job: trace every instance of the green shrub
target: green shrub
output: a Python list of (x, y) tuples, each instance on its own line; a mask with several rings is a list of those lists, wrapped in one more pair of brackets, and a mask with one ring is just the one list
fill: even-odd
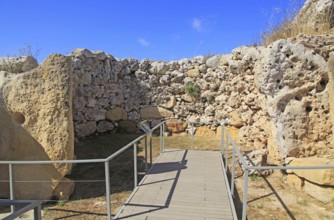
[(65, 202), (63, 200), (59, 200), (58, 202), (57, 200), (57, 206), (60, 206), (61, 207), (65, 205)]
[(252, 174), (250, 177), (252, 181), (258, 180), (257, 179), (258, 176), (256, 174)]
[(184, 87), (186, 94), (188, 94), (190, 96), (195, 97), (199, 95), (199, 90), (200, 90), (197, 84), (193, 82), (189, 81), (191, 82), (187, 82), (184, 86)]

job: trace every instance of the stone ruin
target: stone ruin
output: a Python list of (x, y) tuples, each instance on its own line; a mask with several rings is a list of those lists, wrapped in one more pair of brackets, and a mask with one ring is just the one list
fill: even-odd
[[(271, 164), (283, 164), (286, 157), (305, 157), (326, 154), (333, 145), (333, 129), (329, 106), (331, 95), (328, 91), (329, 77), (327, 63), (328, 58), (333, 46), (324, 51), (325, 57), (297, 40), (279, 40), (268, 47), (243, 47), (235, 49), (232, 54), (209, 57), (198, 56), (191, 59), (184, 59), (179, 61), (163, 62), (146, 60), (138, 61), (134, 59), (117, 59), (100, 51), (91, 52), (85, 49), (79, 49), (74, 51), (68, 56), (72, 58), (73, 64), (74, 94), (73, 99), (73, 117), (75, 130), (77, 137), (84, 137), (98, 132), (102, 133), (121, 127), (126, 130), (136, 130), (136, 124), (142, 120), (151, 119), (156, 124), (159, 119), (170, 119), (186, 122), (197, 122), (204, 124), (215, 121), (219, 122), (228, 119), (231, 127), (238, 129), (238, 136), (235, 137), (242, 148), (250, 150), (268, 148), (269, 152), (268, 158)], [(199, 87), (199, 95), (194, 97), (187, 94), (184, 87), (187, 82), (192, 82)], [(329, 40), (334, 41), (333, 37), (324, 37), (317, 40)], [(187, 127), (180, 130), (184, 131)]]
[[(229, 121), (228, 128), (242, 149), (248, 151), (266, 148), (268, 165), (284, 165), (290, 163), (300, 164), (300, 160), (309, 160), (311, 164), (333, 164), (334, 140), (334, 90), (333, 75), (334, 57), (334, 35), (308, 36), (302, 34), (297, 37), (286, 40), (279, 40), (267, 46), (235, 48), (231, 54), (217, 55), (210, 57), (201, 56), (169, 62), (131, 59), (118, 59), (101, 51), (90, 51), (86, 49), (77, 49), (67, 56), (55, 54), (50, 56), (39, 66), (33, 58), (25, 58), (15, 59), (10, 67), (0, 72), (0, 107), (1, 113), (0, 160), (56, 160), (73, 159), (74, 137), (81, 138), (97, 133), (109, 132), (119, 128), (128, 132), (136, 132), (138, 122), (148, 119), (154, 125), (166, 119), (171, 132), (184, 132), (188, 126), (187, 122), (197, 122), (204, 125), (213, 122)], [(61, 198), (68, 198), (74, 184), (69, 181), (66, 187), (59, 183), (70, 170), (70, 165), (54, 165), (56, 166), (35, 167), (31, 170), (20, 166), (15, 173), (15, 178), (19, 178), (54, 179), (50, 187), (39, 189), (41, 198), (47, 199), (56, 194)], [(313, 177), (293, 171), (289, 176), (293, 186), (300, 182), (310, 189), (318, 186), (322, 189), (334, 186), (334, 172), (327, 172), (315, 182)], [(20, 198), (30, 198), (26, 192), (34, 187), (17, 183), (15, 190)], [(190, 82), (198, 88), (198, 93), (194, 96), (185, 90), (185, 85)], [(8, 196), (7, 184), (1, 184), (0, 197)], [(8, 179), (6, 166), (0, 166), (1, 179)], [(209, 129), (219, 131), (215, 126)]]
[[(73, 159), (74, 142), (74, 138), (72, 114), (72, 64), (70, 58), (60, 55), (51, 55), (38, 67), (36, 60), (30, 57), (18, 59), (13, 65), (22, 66), (21, 63), (30, 63), (29, 71), (22, 73), (11, 73), (3, 71), (0, 72), (0, 143), (0, 156), (1, 160), (60, 160)], [(14, 186), (15, 194), (16, 198), (23, 199), (50, 199), (51, 196), (56, 196), (60, 199), (68, 199), (74, 188), (74, 182), (63, 177), (69, 172), (71, 168), (69, 164), (62, 165), (56, 164), (54, 165), (33, 165), (29, 166), (17, 165), (13, 165), (14, 180), (19, 181), (34, 181), (38, 180), (38, 182), (16, 182)], [(5, 182), (0, 182), (0, 197), (9, 197), (9, 184)], [(0, 165), (0, 180), (8, 180), (8, 165)], [(50, 181), (50, 184), (46, 184), (42, 181)]]

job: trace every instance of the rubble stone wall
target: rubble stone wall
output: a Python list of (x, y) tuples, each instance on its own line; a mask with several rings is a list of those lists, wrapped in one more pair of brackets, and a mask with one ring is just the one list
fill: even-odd
[[(220, 122), (224, 120), (238, 129), (238, 141), (241, 147), (248, 149), (269, 149), (269, 161), (276, 164), (283, 163), (286, 157), (305, 157), (326, 153), (328, 149), (333, 149), (333, 127), (330, 118), (329, 94), (328, 90), (329, 76), (327, 61), (334, 48), (325, 46), (334, 41), (333, 37), (326, 36), (314, 38), (300, 35), (297, 39), (280, 40), (266, 47), (241, 47), (233, 50), (231, 54), (208, 57), (200, 56), (189, 59), (167, 62), (146, 60), (124, 59), (118, 59), (101, 51), (90, 51), (86, 49), (77, 49), (68, 56), (72, 57), (74, 86), (73, 106), (75, 131), (77, 137), (84, 137), (98, 132), (102, 133), (113, 130), (119, 127), (128, 131), (136, 131), (136, 125), (140, 120), (151, 119), (155, 124), (161, 119), (171, 118), (186, 122), (197, 122), (204, 124), (215, 121)], [(193, 94), (185, 89), (185, 85), (190, 82), (198, 89), (197, 93)]]

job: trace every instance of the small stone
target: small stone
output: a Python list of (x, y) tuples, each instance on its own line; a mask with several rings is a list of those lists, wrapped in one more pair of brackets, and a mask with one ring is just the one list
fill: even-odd
[(120, 107), (115, 107), (117, 108), (113, 108), (113, 109), (106, 112), (106, 118), (112, 121), (126, 120), (127, 118), (127, 113), (124, 109)]
[(97, 132), (102, 133), (113, 130), (115, 126), (114, 127), (113, 123), (106, 121), (100, 121), (99, 123), (98, 121), (97, 128)]
[(187, 123), (180, 120), (174, 119), (168, 119), (167, 121), (166, 119), (166, 124), (167, 130), (173, 133), (180, 133), (185, 131), (188, 126), (188, 124)]
[(213, 56), (207, 59), (206, 64), (207, 67), (209, 68), (213, 68), (215, 69), (219, 67), (221, 58), (221, 55), (216, 55), (214, 56)]
[(76, 125), (75, 130), (78, 137), (85, 137), (95, 133), (95, 132), (97, 128), (96, 122), (94, 121), (93, 121), (83, 124)]
[(190, 69), (192, 70), (188, 70), (186, 74), (187, 74), (188, 77), (197, 78), (200, 76), (200, 73), (198, 69)]

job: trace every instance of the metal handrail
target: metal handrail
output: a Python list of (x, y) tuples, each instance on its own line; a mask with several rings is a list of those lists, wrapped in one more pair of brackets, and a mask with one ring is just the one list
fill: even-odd
[[(237, 154), (240, 163), (241, 161), (241, 166), (244, 172), (243, 176), (244, 180), (243, 204), (242, 207), (242, 220), (246, 220), (247, 216), (247, 205), (248, 183), (248, 175), (250, 170), (265, 170), (269, 169), (276, 170), (306, 170), (304, 169), (311, 170), (334, 169), (334, 166), (296, 166), (258, 166), (248, 165), (237, 145), (229, 133), (227, 129), (222, 122), (222, 133), (221, 146), (222, 144), (221, 151), (222, 157), (223, 159), (225, 154), (225, 163), (226, 164), (222, 163), (224, 167), (226, 172), (228, 172), (228, 157), (229, 143), (231, 143), (233, 152), (232, 157), (232, 166), (230, 186), (230, 191), (233, 198), (234, 196), (234, 184), (235, 158)], [(224, 149), (224, 144), (227, 147)], [(226, 134), (226, 139), (224, 138)]]
[[(237, 153), (238, 157), (241, 162), (243, 167), (246, 168), (248, 166), (246, 162), (246, 161), (242, 155), (242, 154), (238, 148), (236, 147), (236, 148), (235, 152)], [(228, 140), (230, 140), (232, 144), (233, 148), (235, 148), (234, 146), (237, 146), (237, 145), (233, 139), (224, 125), (221, 125), (225, 127), (223, 128), (226, 129), (226, 133), (228, 137)]]
[(138, 142), (146, 136), (146, 134), (144, 135), (142, 135), (131, 142), (114, 153), (105, 159), (105, 163), (107, 161), (109, 161), (113, 159), (135, 144), (136, 143)]
[[(111, 220), (111, 212), (110, 189), (110, 185), (109, 162), (122, 153), (126, 150), (133, 146), (134, 150), (134, 188), (136, 188), (138, 184), (137, 169), (137, 143), (143, 139), (145, 139), (145, 167), (147, 172), (147, 137), (150, 137), (149, 146), (150, 144), (150, 162), (152, 165), (152, 132), (160, 127), (160, 153), (164, 152), (164, 137), (163, 133), (165, 130), (165, 121), (163, 121), (151, 129), (151, 133), (147, 133), (138, 137), (111, 155), (104, 159), (94, 159), (72, 160), (54, 160), (26, 161), (0, 161), (0, 165), (8, 165), (9, 176), (9, 180), (10, 200), (14, 202), (14, 186), (13, 169), (13, 165), (31, 165), (54, 164), (68, 164), (91, 163), (105, 163), (105, 171), (106, 193), (106, 200), (108, 220)], [(11, 205), (11, 212), (14, 213), (14, 207), (15, 206)]]
[(25, 205), (15, 212), (2, 219), (5, 220), (11, 220), (15, 219), (25, 213), (32, 209), (34, 209), (34, 219), (36, 220), (40, 220), (42, 219), (41, 214), (41, 201), (33, 200), (13, 200), (15, 201), (9, 200), (4, 200), (0, 199), (0, 204), (3, 205)]
[(40, 164), (38, 165), (47, 164), (60, 164), (77, 163), (98, 163), (105, 162), (108, 160), (104, 159), (85, 159), (81, 160), (51, 160), (33, 161), (0, 161), (0, 165), (6, 165), (10, 164), (17, 165), (35, 165)]

